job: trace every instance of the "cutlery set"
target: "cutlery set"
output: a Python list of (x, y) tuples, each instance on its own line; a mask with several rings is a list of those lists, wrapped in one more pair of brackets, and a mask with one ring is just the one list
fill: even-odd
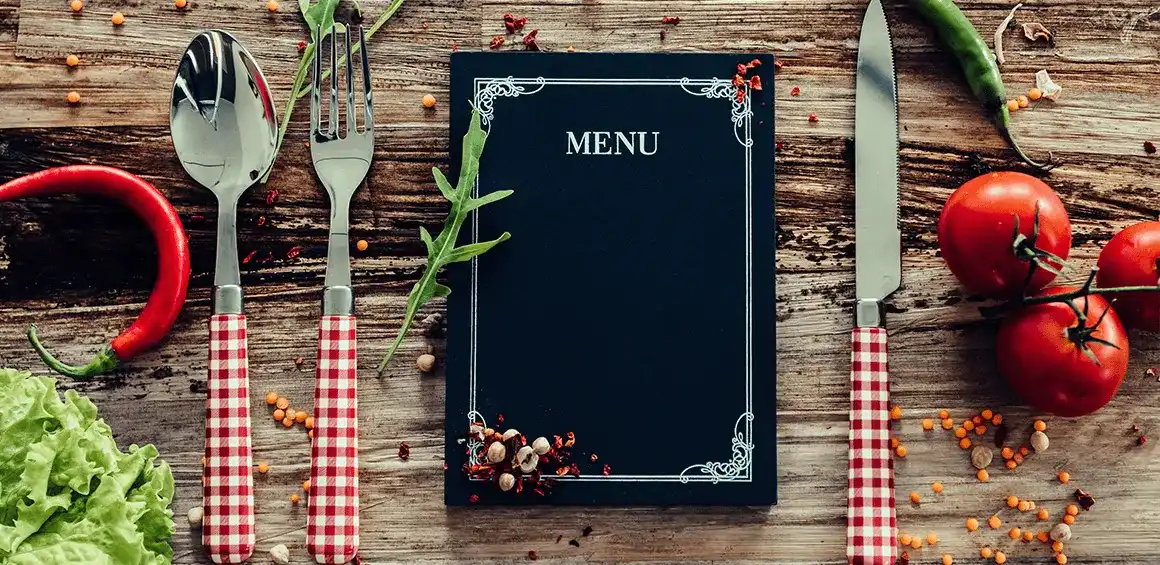
[[(188, 175), (215, 194), (219, 205), (213, 313), (210, 317), (203, 544), (214, 563), (240, 563), (249, 559), (255, 544), (246, 325), (236, 242), (236, 213), (238, 198), (272, 166), (278, 133), (272, 98), (257, 63), (232, 35), (217, 30), (200, 33), (186, 49), (175, 80), (171, 110), (173, 144)], [(855, 163), (856, 302), (851, 361), (847, 559), (852, 563), (871, 565), (894, 563), (895, 516), (892, 462), (889, 444), (889, 383), (884, 300), (901, 286), (901, 247), (898, 211), (899, 202), (897, 89), (889, 27), (880, 0), (871, 0), (861, 31), (856, 78)], [(361, 56), (363, 124), (359, 129), (351, 28), (330, 31), (329, 96), (324, 96), (322, 55), (315, 56), (312, 75), (310, 150), (314, 169), (331, 202), (330, 229), (319, 332), (310, 489), (307, 522), (307, 548), (318, 563), (345, 563), (355, 558), (359, 543), (356, 328), (350, 270), (349, 209), (352, 196), (367, 175), (373, 154), (373, 104), (368, 61)], [(345, 120), (340, 120), (339, 72), (345, 71)], [(366, 53), (363, 29), (356, 30), (359, 49)], [(338, 51), (346, 53), (344, 70), (339, 68)]]
[[(241, 563), (251, 558), (255, 540), (246, 325), (236, 237), (237, 203), (241, 195), (271, 168), (276, 150), (277, 126), (272, 97), (256, 61), (232, 35), (212, 29), (196, 36), (183, 55), (174, 84), (170, 118), (173, 143), (183, 167), (193, 179), (216, 194), (219, 206), (212, 316), (209, 325), (209, 355), (205, 445), (203, 547), (215, 563)], [(307, 517), (307, 549), (318, 563), (343, 564), (355, 558), (359, 544), (358, 515), (357, 347), (349, 247), (349, 210), (351, 198), (368, 173), (373, 153), (373, 110), (369, 63), (361, 55), (362, 95), (356, 98), (351, 33), (357, 33), (359, 49), (366, 53), (364, 31), (348, 27), (328, 33), (331, 48), (327, 114), (323, 120), (323, 78), (321, 53), (313, 59), (310, 149), (315, 171), (331, 202), (329, 243), (319, 330), (311, 472)], [(339, 73), (345, 70), (345, 120), (340, 121)], [(362, 129), (358, 128), (357, 98), (363, 99)], [(338, 68), (339, 49), (345, 53), (345, 69)], [(325, 42), (319, 27), (319, 44)]]

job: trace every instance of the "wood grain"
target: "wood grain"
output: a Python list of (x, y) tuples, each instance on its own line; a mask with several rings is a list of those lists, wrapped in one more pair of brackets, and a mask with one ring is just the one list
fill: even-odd
[[(857, 37), (865, 2), (847, 1), (410, 1), (371, 43), (380, 133), (369, 186), (357, 195), (351, 233), (372, 243), (354, 262), (360, 312), (364, 563), (518, 562), (535, 549), (543, 562), (843, 563), (850, 305), (853, 292), (853, 190), (851, 145)], [(780, 505), (774, 508), (446, 509), (442, 503), (443, 374), (420, 376), (409, 364), (429, 344), (413, 335), (386, 380), (373, 377), (373, 368), (393, 336), (424, 253), (415, 235), (420, 224), (436, 230), (446, 210), (430, 180), (430, 166), (446, 166), (447, 105), (425, 112), (417, 102), (424, 92), (446, 98), (450, 44), (483, 50), (507, 10), (528, 17), (546, 49), (588, 51), (719, 50), (774, 51), (786, 65), (777, 78), (778, 384)], [(964, 452), (943, 432), (921, 433), (918, 420), (946, 407), (960, 419), (985, 406), (1004, 412), (1015, 444), (1026, 439), (1034, 415), (1004, 388), (993, 362), (994, 325), (983, 321), (938, 259), (935, 226), (943, 199), (960, 183), (987, 169), (1021, 169), (969, 95), (956, 67), (903, 1), (887, 5), (893, 29), (900, 96), (904, 286), (894, 299), (890, 321), (894, 399), (906, 410), (899, 434), (911, 453), (895, 467), (902, 530), (940, 535), (939, 546), (911, 552), (912, 562), (932, 562), (944, 551), (969, 564), (983, 543), (1006, 548), (1014, 563), (1048, 563), (1046, 547), (1010, 542), (1003, 531), (966, 534), (965, 517), (989, 517), (1008, 493), (1030, 498), (1057, 517), (1076, 485), (1094, 492), (1099, 502), (1080, 521), (1066, 550), (1073, 564), (1132, 564), (1160, 562), (1160, 536), (1154, 532), (1160, 477), (1155, 441), (1137, 449), (1127, 428), (1160, 425), (1160, 385), (1142, 374), (1160, 360), (1156, 336), (1132, 335), (1132, 367), (1119, 397), (1099, 414), (1076, 420), (1048, 418), (1052, 447), (1014, 472), (994, 471), (992, 483), (977, 484)], [(166, 110), (173, 62), (194, 31), (208, 25), (228, 27), (249, 45), (284, 103), (303, 28), (289, 1), (273, 16), (258, 1), (197, 0), (183, 13), (164, 3), (92, 0), (77, 18), (58, 0), (0, 1), (0, 129), (0, 180), (66, 163), (97, 162), (133, 170), (151, 180), (175, 203), (190, 231), (194, 274), (189, 304), (164, 346), (131, 363), (110, 380), (70, 384), (93, 397), (122, 442), (154, 442), (178, 472), (176, 563), (206, 562), (180, 515), (200, 500), (199, 465), (206, 334), (213, 238), (211, 197), (186, 179), (169, 148)], [(1150, 2), (1046, 0), (1020, 11), (1018, 21), (1041, 21), (1058, 35), (1055, 47), (1027, 44), (1014, 28), (1007, 33), (1005, 79), (1012, 93), (1031, 87), (1035, 71), (1046, 67), (1065, 88), (1063, 99), (1016, 114), (1016, 128), (1033, 154), (1052, 152), (1067, 163), (1047, 178), (1069, 206), (1081, 269), (1093, 264), (1101, 246), (1122, 226), (1160, 214), (1156, 157), (1143, 154), (1143, 140), (1160, 140), (1160, 12)], [(130, 322), (147, 296), (154, 269), (148, 235), (132, 217), (104, 202), (64, 198), (0, 204), (0, 365), (38, 367), (22, 336), (32, 321), (61, 357), (79, 362)], [(260, 393), (275, 389), (306, 408), (311, 395), (315, 332), (325, 252), (327, 207), (308, 167), (302, 111), (297, 113), (271, 183), (245, 195), (240, 241), (257, 258), (246, 266), (255, 415), (268, 414)], [(271, 462), (271, 472), (257, 481), (259, 552), (283, 542), (305, 564), (303, 512), (287, 499), (309, 472), (305, 435), (257, 418), (254, 431), (255, 459)], [(1010, 6), (1004, 1), (962, 1), (964, 11), (988, 37)], [(71, 73), (60, 63), (68, 52), (80, 53), (84, 65)], [(62, 102), (66, 90), (81, 90), (85, 102), (73, 109)], [(1007, 512), (1007, 525), (1039, 528), (1033, 519)], [(661, 40), (661, 15), (682, 16)], [(129, 23), (113, 30), (107, 15), (124, 11)], [(1051, 480), (1061, 468), (1075, 477), (1069, 488)], [(400, 440), (413, 447), (409, 463), (396, 458)], [(923, 493), (922, 505), (905, 502), (911, 489)], [(941, 497), (929, 493), (935, 479), (947, 485)], [(386, 2), (363, 2), (369, 18)], [(305, 246), (298, 259), (285, 259), (287, 248)], [(264, 196), (276, 188), (280, 196), (268, 207)]]

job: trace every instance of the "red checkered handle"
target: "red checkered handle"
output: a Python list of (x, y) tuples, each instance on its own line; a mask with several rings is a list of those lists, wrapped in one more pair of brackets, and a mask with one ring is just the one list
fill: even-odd
[(354, 316), (323, 316), (320, 322), (318, 359), (307, 532), (307, 548), (318, 564), (342, 564), (354, 559), (359, 546), (357, 386), (356, 324)]
[(889, 380), (887, 360), (887, 334), (884, 328), (854, 328), (852, 336), (851, 402), (849, 439), (848, 528), (847, 559), (851, 565), (894, 565), (896, 556), (895, 534), (896, 524), (892, 460), (890, 448), (889, 413)]
[(202, 531), (204, 549), (214, 563), (242, 563), (249, 559), (254, 549), (255, 542), (249, 400), (246, 316), (235, 314), (214, 314), (209, 320), (209, 354), (203, 501), (204, 517)]

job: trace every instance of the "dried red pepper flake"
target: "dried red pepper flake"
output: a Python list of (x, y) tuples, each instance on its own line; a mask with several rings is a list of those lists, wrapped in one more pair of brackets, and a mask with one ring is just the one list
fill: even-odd
[(508, 21), (504, 20), (504, 26), (507, 34), (511, 34), (515, 32), (515, 26), (514, 21)]
[(761, 61), (758, 59), (753, 59), (745, 66), (749, 69), (753, 69), (761, 66)]
[(546, 496), (546, 492), (542, 489), (540, 488), (536, 488), (532, 490), (536, 495), (541, 496)]
[(520, 438), (521, 446), (526, 446), (527, 444), (527, 437), (521, 433)]
[(501, 423), (500, 424), (504, 423), (504, 417), (502, 413), (497, 413), (497, 423)]
[(242, 264), (246, 264), (250, 263), (253, 258), (256, 254), (258, 250), (254, 250), (250, 252), (242, 259)]
[(422, 28), (424, 29), (428, 29), (429, 27), (428, 23), (425, 21), (423, 22), (422, 23)]
[(903, 551), (900, 556), (900, 561), (899, 565), (909, 565), (910, 558), (908, 554), (908, 552)]
[(297, 50), (298, 54), (302, 54), (305, 50), (307, 46), (307, 42), (301, 40), (297, 42)]
[(452, 52), (458, 52), (458, 46), (457, 42), (453, 41), (452, 46)]
[(742, 76), (746, 76), (749, 70), (744, 64), (738, 63), (736, 69), (737, 74)]
[(739, 74), (735, 74), (732, 80), (731, 85), (736, 88), (740, 88), (746, 84), (745, 79)]
[(515, 29), (518, 31), (524, 29), (528, 21), (526, 17), (520, 17), (515, 20)]
[(305, 362), (305, 361), (304, 357), (300, 356), (294, 359), (295, 366), (300, 368)]
[(480, 502), (479, 501), (480, 497), (476, 494), (471, 494), (468, 500), (472, 504)]
[(661, 30), (660, 33), (660, 38), (663, 42), (667, 37), (667, 33), (666, 30)]
[(756, 91), (762, 91), (762, 86), (760, 76), (755, 75), (750, 78), (748, 85), (751, 90)]
[(267, 222), (267, 218), (263, 215), (264, 216), (259, 216), (257, 220), (256, 225), (260, 227), (265, 225)]
[(579, 543), (576, 539), (572, 539), (567, 543), (571, 546), (577, 547), (581, 547)]
[(590, 525), (585, 527), (582, 531), (582, 536), (584, 537), (588, 537), (593, 531), (593, 529)]
[(1150, 378), (1154, 378), (1157, 377), (1157, 370), (1154, 368), (1148, 368), (1145, 372), (1145, 376)]
[(580, 476), (580, 472), (579, 467), (575, 464), (573, 464), (569, 467), (568, 472), (574, 476), (578, 477)]
[(778, 70), (782, 69), (784, 67), (784, 63), (781, 59), (776, 59), (774, 62), (775, 69)]
[(558, 536), (555, 543), (559, 544), (558, 543), (562, 540), (562, 535), (558, 535)]
[(1136, 442), (1137, 446), (1142, 446), (1146, 444), (1147, 440), (1147, 436), (1142, 435), (1137, 438)]
[(1096, 501), (1093, 496), (1082, 489), (1076, 489), (1075, 494), (1076, 499), (1080, 506), (1089, 511)]
[(796, 97), (800, 95), (801, 91), (802, 90), (798, 87), (796, 86), (791, 89), (790, 94), (792, 96)]
[(287, 258), (292, 259), (298, 257), (303, 250), (303, 246), (294, 246), (287, 251), (286, 256)]
[(811, 113), (809, 116), (808, 121), (812, 123), (816, 123), (820, 120), (819, 119), (816, 113)]
[(569, 470), (569, 467), (565, 466), (560, 466), (562, 467), (557, 468), (555, 472), (556, 476), (562, 476), (568, 474)]
[(528, 559), (532, 561), (535, 561), (539, 559), (539, 556), (536, 550), (529, 550), (528, 553)]
[(446, 471), (447, 471), (449, 467), (448, 466), (445, 462), (443, 465), (443, 470)]
[(735, 96), (737, 103), (742, 103), (746, 95), (746, 91), (743, 87), (738, 88)]
[(205, 221), (205, 217), (201, 215), (192, 215), (189, 219), (190, 224), (191, 223), (198, 223), (203, 222)]
[(272, 205), (278, 197), (280, 193), (278, 189), (273, 189), (267, 192), (266, 198), (266, 202), (268, 205)]
[(566, 433), (567, 440), (564, 445), (566, 447), (570, 447), (574, 446), (576, 439), (575, 433), (570, 431)]
[(611, 469), (610, 465), (606, 464), (603, 467), (602, 474), (605, 476), (609, 476), (611, 473)]
[(590, 461), (594, 463), (597, 462), (598, 458), (598, 456), (596, 453), (592, 453), (590, 456)]
[(490, 41), (489, 45), (490, 49), (497, 49), (501, 47), (505, 41), (505, 37), (497, 35), (493, 37)]
[(664, 16), (661, 20), (661, 24), (668, 24), (675, 25), (680, 23), (681, 19), (680, 17), (672, 16)]
[(558, 435), (554, 435), (553, 445), (555, 449), (559, 449), (563, 448), (563, 439)]
[(409, 461), (410, 449), (409, 445), (405, 442), (400, 442), (398, 449), (398, 456), (401, 460), (405, 461)]
[(1149, 141), (1144, 141), (1143, 145), (1144, 147), (1144, 151), (1148, 154), (1153, 154), (1157, 152), (1156, 146), (1153, 142)]
[(536, 28), (527, 33), (523, 38), (523, 43), (530, 46), (536, 42), (536, 38), (540, 30)]
[(781, 151), (784, 147), (784, 142), (778, 141), (775, 145), (776, 150)]

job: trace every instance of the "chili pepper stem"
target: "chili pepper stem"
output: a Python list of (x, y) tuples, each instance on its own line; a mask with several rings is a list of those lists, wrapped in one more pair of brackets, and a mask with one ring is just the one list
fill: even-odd
[(1041, 163), (1032, 159), (1023, 151), (1018, 142), (1014, 137), (1011, 131), (1011, 123), (1010, 112), (1006, 106), (1000, 108), (997, 118), (998, 128), (1001, 134), (1004, 138), (1023, 161), (1027, 164), (1041, 171), (1049, 171), (1057, 166), (1051, 153), (1048, 153), (1048, 159), (1046, 163)]
[(29, 341), (43, 362), (52, 370), (63, 375), (78, 379), (88, 379), (110, 371), (118, 366), (119, 361), (111, 347), (107, 346), (100, 351), (89, 363), (83, 366), (74, 366), (65, 364), (55, 358), (40, 342), (37, 335), (37, 326), (34, 324), (29, 327), (27, 334)]

